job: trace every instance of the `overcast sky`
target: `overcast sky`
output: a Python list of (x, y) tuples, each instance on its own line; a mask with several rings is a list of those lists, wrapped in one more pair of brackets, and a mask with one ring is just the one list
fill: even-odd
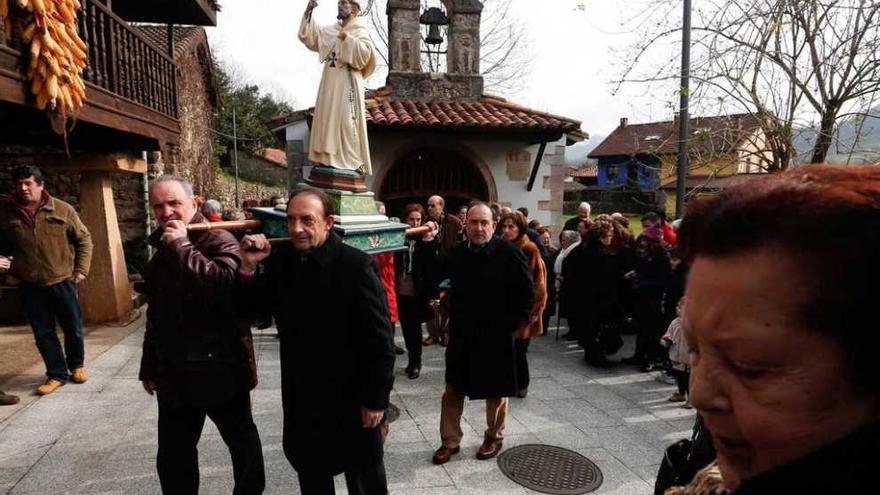
[[(629, 117), (631, 123), (670, 119), (674, 110), (675, 87), (670, 85), (627, 87), (614, 96), (612, 82), (622, 71), (621, 50), (634, 43), (637, 38), (624, 25), (626, 18), (651, 0), (595, 0), (584, 2), (573, 0), (512, 0), (517, 20), (525, 26), (533, 65), (523, 84), (523, 90), (513, 95), (501, 95), (526, 106), (580, 120), (584, 131), (594, 136), (604, 136), (616, 127), (621, 117)], [(234, 67), (238, 75), (293, 103), (297, 109), (314, 105), (321, 70), (317, 55), (307, 50), (295, 36), (306, 0), (224, 0), (216, 27), (208, 30), (214, 54), (222, 61)], [(335, 19), (336, 1), (320, 0), (315, 16), (321, 24), (330, 23)], [(384, 73), (367, 82), (373, 88), (384, 85)], [(664, 58), (673, 56), (678, 47), (671, 47)]]

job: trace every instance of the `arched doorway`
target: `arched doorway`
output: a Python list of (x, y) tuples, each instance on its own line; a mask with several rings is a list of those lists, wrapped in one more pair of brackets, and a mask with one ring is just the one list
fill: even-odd
[(484, 170), (470, 158), (455, 149), (435, 147), (420, 147), (408, 151), (394, 162), (383, 175), (377, 193), (378, 198), (384, 202), (389, 216), (398, 216), (406, 204), (413, 203), (425, 204), (428, 197), (438, 193), (445, 198), (447, 212), (456, 212), (459, 206), (476, 199), (486, 201), (494, 200), (494, 188), (487, 181)]

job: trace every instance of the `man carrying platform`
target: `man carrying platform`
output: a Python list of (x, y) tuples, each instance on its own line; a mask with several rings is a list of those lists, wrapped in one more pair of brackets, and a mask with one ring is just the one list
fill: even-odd
[(240, 270), (242, 307), (271, 312), (277, 323), (281, 348), (282, 400), (284, 416), (283, 447), (287, 458), (298, 474), (303, 495), (334, 494), (333, 476), (344, 472), (349, 495), (382, 495), (388, 493), (379, 425), (383, 422), (393, 381), (394, 350), (393, 337), (385, 293), (377, 275), (377, 267), (371, 256), (345, 244), (332, 229), (334, 208), (330, 199), (322, 190), (302, 187), (291, 195), (287, 210), (287, 226), (292, 241), (272, 249), (264, 235), (247, 235), (241, 240), (242, 264)]

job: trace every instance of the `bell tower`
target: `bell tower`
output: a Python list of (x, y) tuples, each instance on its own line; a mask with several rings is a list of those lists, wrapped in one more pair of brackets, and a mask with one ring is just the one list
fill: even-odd
[[(387, 5), (389, 52), (389, 72), (386, 83), (393, 88), (396, 95), (429, 101), (436, 100), (476, 101), (482, 97), (483, 79), (480, 73), (480, 24), (483, 5), (479, 0), (434, 0), (432, 6), (424, 5), (418, 0), (389, 0)], [(437, 57), (445, 55), (445, 72), (427, 72), (433, 64), (426, 63), (427, 57)]]

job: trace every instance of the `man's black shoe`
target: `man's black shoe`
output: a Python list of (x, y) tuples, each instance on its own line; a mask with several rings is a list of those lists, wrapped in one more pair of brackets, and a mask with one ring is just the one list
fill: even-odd
[(395, 344), (394, 346), (394, 350), (395, 354), (400, 355), (404, 354), (405, 352), (405, 350), (401, 347), (400, 346)]
[(406, 374), (409, 379), (417, 379), (420, 375), (420, 368), (414, 368), (409, 370), (408, 371), (407, 369)]
[(4, 392), (0, 391), (0, 406), (12, 405), (17, 404), (20, 400), (18, 396), (5, 394)]

